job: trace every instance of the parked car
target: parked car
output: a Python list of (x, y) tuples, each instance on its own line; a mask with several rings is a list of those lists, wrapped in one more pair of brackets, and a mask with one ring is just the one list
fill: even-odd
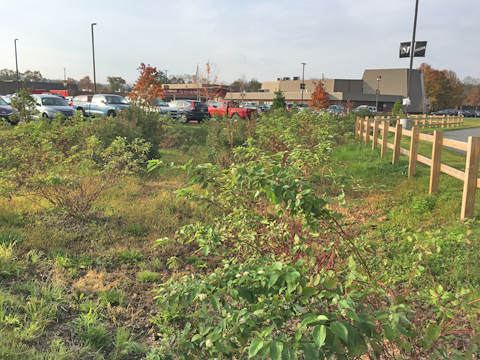
[(38, 111), (40, 116), (44, 118), (53, 119), (54, 115), (58, 113), (62, 113), (66, 117), (74, 117), (75, 110), (70, 107), (64, 99), (58, 96), (49, 94), (32, 94), (31, 96), (35, 99), (36, 107)]
[(162, 99), (158, 98), (154, 100), (155, 104), (155, 105), (160, 112), (160, 117), (167, 116), (167, 114), (169, 114), (171, 118), (177, 120), (181, 118), (181, 113), (179, 109), (168, 104), (165, 103)]
[(12, 95), (0, 95), (0, 99), (1, 98), (6, 102), (9, 104), (11, 104), (12, 100)]
[(103, 115), (110, 116), (116, 116), (117, 113), (123, 109), (129, 107), (128, 101), (123, 97), (118, 95), (100, 94), (94, 95), (84, 95), (74, 98), (73, 105), (74, 110), (78, 111), (82, 111), (82, 116), (92, 116), (96, 115), (99, 116)]
[(73, 98), (75, 97), (71, 96), (67, 96), (66, 98), (65, 96), (65, 99), (69, 105), (70, 106), (74, 107), (73, 106)]
[(0, 118), (3, 119), (9, 123), (15, 126), (17, 122), (12, 119), (11, 120), (11, 115), (13, 115), (14, 111), (11, 105), (1, 97), (0, 98)]
[(256, 109), (248, 108), (241, 108), (237, 101), (233, 101), (223, 100), (224, 101), (219, 101), (213, 106), (208, 107), (208, 110), (211, 115), (227, 116), (232, 119), (243, 118), (250, 118), (253, 114), (257, 112)]
[(264, 112), (264, 110), (261, 106), (256, 103), (251, 102), (247, 102), (245, 103), (241, 103), (239, 106), (240, 108), (256, 110), (258, 114), (260, 114)]
[(176, 108), (180, 111), (180, 115), (182, 119), (182, 123), (187, 123), (192, 120), (196, 120), (200, 123), (206, 119), (210, 119), (210, 115), (208, 106), (204, 102), (191, 100), (174, 100), (169, 103), (169, 106)]
[(451, 116), (456, 116), (458, 115), (458, 111), (453, 109), (443, 109), (445, 110), (435, 111), (437, 112), (432, 112), (432, 115), (439, 116), (444, 116), (442, 115)]
[(344, 113), (344, 109), (343, 106), (336, 104), (332, 105), (331, 104), (327, 110), (327, 111), (332, 114), (339, 115)]
[(92, 99), (93, 95), (80, 95), (75, 97), (74, 97), (72, 101), (72, 107), (73, 107), (75, 111), (81, 111), (81, 115), (85, 117), (84, 108), (88, 106), (89, 106), (90, 103)]
[(297, 107), (299, 111), (308, 111), (309, 109), (309, 105), (305, 103), (301, 103), (299, 104), (295, 104), (293, 105)]

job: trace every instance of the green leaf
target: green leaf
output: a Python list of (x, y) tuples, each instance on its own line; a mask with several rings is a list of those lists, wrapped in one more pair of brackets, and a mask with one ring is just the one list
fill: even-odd
[(249, 357), (254, 357), (263, 346), (263, 340), (260, 338), (255, 338), (252, 342), (249, 348)]
[(305, 359), (313, 359), (315, 360), (319, 359), (319, 352), (317, 348), (311, 343), (306, 343), (301, 346)]
[(274, 262), (272, 265), (274, 269), (281, 271), (283, 266), (281, 262)]
[(210, 301), (211, 305), (216, 312), (220, 312), (219, 305), (219, 300), (217, 296), (214, 296), (210, 298)]
[(435, 324), (433, 324), (429, 326), (426, 332), (427, 333), (427, 337), (433, 342), (437, 341), (441, 332), (441, 328)]
[(291, 271), (293, 272), (289, 272), (286, 277), (286, 281), (289, 282), (295, 281), (300, 278), (300, 273), (296, 271)]
[(283, 348), (283, 343), (281, 342), (274, 341), (270, 346), (270, 356), (271, 360), (280, 360), (281, 355)]
[(301, 323), (306, 325), (310, 323), (316, 322), (317, 320), (317, 316), (311, 313), (309, 313), (302, 316), (302, 321)]
[(313, 330), (313, 338), (316, 344), (319, 349), (324, 345), (326, 337), (326, 329), (325, 325), (317, 325)]
[(268, 288), (270, 288), (276, 283), (279, 276), (279, 274), (272, 274), (270, 277), (269, 281), (268, 282)]
[(340, 322), (336, 321), (336, 322), (331, 323), (330, 328), (333, 333), (346, 342), (348, 341), (348, 331), (346, 327)]
[(389, 325), (387, 325), (385, 329), (385, 337), (389, 340), (394, 340), (398, 335), (398, 331)]
[(297, 355), (293, 349), (291, 348), (284, 348), (282, 352), (282, 360), (297, 360)]

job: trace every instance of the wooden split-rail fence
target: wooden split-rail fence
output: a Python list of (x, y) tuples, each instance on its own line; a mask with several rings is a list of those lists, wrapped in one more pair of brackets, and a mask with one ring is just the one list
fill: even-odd
[[(480, 148), (480, 137), (468, 137), (468, 143), (444, 138), (442, 130), (434, 131), (433, 135), (420, 133), (420, 126), (430, 126), (431, 118), (412, 119), (412, 130), (403, 129), (399, 119), (367, 119), (356, 119), (355, 137), (363, 137), (366, 147), (373, 141), (372, 150), (376, 149), (380, 144), (382, 157), (386, 156), (387, 148), (393, 149), (393, 157), (392, 164), (396, 164), (401, 153), (409, 157), (408, 178), (415, 176), (417, 161), (431, 167), (429, 191), (430, 194), (438, 192), (440, 176), (441, 171), (464, 182), (461, 212), (461, 218), (472, 218), (474, 214), (474, 209), (476, 189), (480, 187), (480, 181), (478, 177)], [(466, 161), (465, 172), (456, 169), (441, 163), (441, 155), (443, 146), (466, 151)], [(428, 158), (418, 154), (418, 145), (420, 139), (432, 143), (432, 157)], [(459, 123), (463, 124), (463, 118), (441, 118), (444, 122), (434, 123), (435, 126), (444, 125), (458, 126)], [(402, 135), (410, 137), (410, 149), (405, 149), (400, 146)], [(393, 144), (388, 142), (389, 131), (395, 134)], [(416, 120), (429, 122), (415, 125)], [(395, 126), (389, 125), (394, 120)]]

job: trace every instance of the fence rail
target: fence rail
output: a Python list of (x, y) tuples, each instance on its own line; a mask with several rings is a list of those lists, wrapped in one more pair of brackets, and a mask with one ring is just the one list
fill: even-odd
[[(474, 214), (474, 209), (476, 189), (480, 187), (480, 181), (478, 177), (480, 149), (480, 137), (468, 137), (468, 143), (443, 138), (443, 130), (434, 131), (433, 135), (420, 133), (420, 125), (414, 125), (411, 130), (403, 130), (400, 121), (395, 121), (395, 126), (390, 126), (390, 121), (400, 119), (373, 119), (373, 126), (370, 118), (363, 119), (357, 118), (355, 136), (364, 138), (366, 147), (370, 145), (371, 137), (373, 142), (372, 150), (376, 149), (377, 145), (381, 144), (381, 157), (386, 156), (387, 148), (393, 149), (392, 164), (397, 164), (400, 154), (409, 156), (408, 178), (415, 176), (417, 161), (431, 167), (429, 191), (430, 194), (438, 192), (440, 176), (441, 171), (464, 182), (461, 213), (461, 218), (472, 218)], [(443, 145), (467, 152), (465, 172), (453, 168), (440, 162)], [(432, 143), (432, 157), (428, 158), (418, 154), (418, 145), (420, 139)], [(400, 146), (402, 135), (410, 137), (410, 149), (405, 149)], [(393, 144), (388, 142), (389, 131), (395, 134)], [(444, 122), (443, 125), (452, 125), (454, 122)], [(425, 118), (419, 120), (431, 120)], [(435, 123), (436, 126), (443, 123)], [(447, 118), (440, 118), (446, 120)]]

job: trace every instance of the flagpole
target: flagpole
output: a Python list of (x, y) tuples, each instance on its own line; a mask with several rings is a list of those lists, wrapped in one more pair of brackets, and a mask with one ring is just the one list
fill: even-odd
[[(418, 0), (416, 0), (415, 12), (414, 23), (413, 32), (413, 36), (410, 49), (410, 63), (409, 74), (407, 92), (407, 97), (409, 100), (410, 96), (411, 82), (412, 75), (413, 61), (415, 49), (415, 42), (416, 26), (417, 22), (418, 6)], [(406, 107), (406, 116), (408, 119), (408, 104)]]

